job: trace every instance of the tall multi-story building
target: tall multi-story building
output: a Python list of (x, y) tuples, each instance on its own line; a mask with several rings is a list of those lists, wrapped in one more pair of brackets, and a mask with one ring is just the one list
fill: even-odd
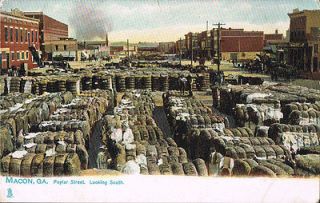
[(38, 30), (39, 30), (40, 39), (41, 47), (40, 45), (41, 54), (41, 58), (44, 60), (51, 60), (52, 58), (52, 53), (47, 52), (48, 48), (45, 47), (48, 43), (50, 47), (51, 45), (50, 41), (55, 41), (68, 38), (68, 25), (65, 24), (61, 22), (46, 15), (42, 12), (24, 12), (24, 15), (31, 18), (38, 19), (39, 21), (39, 26)]
[(234, 29), (228, 28), (230, 29), (221, 29), (221, 52), (222, 60), (251, 60), (255, 59), (257, 54), (259, 54), (263, 50), (264, 40), (264, 35), (263, 31), (244, 31), (244, 29)]
[(217, 30), (215, 29), (211, 29), (213, 30), (202, 31), (204, 32), (199, 33), (198, 37), (198, 41), (200, 50), (199, 52), (199, 56), (202, 57), (209, 59), (213, 58), (217, 53)]
[(176, 41), (176, 45), (175, 48), (176, 46), (176, 51), (175, 53), (180, 56), (181, 54), (181, 58), (185, 58), (186, 57), (185, 52), (186, 54), (186, 46), (185, 39), (180, 39)]
[(309, 72), (320, 72), (319, 54), (320, 34), (320, 10), (306, 10), (300, 11), (296, 8), (293, 12), (288, 14), (290, 18), (290, 44), (288, 52), (288, 64), (292, 65), (304, 71)]
[(198, 38), (199, 33), (194, 33), (190, 32), (185, 35), (185, 40), (186, 50), (185, 54), (187, 58), (191, 59), (193, 55), (193, 59), (199, 57), (200, 53), (199, 47)]
[(16, 9), (10, 11), (12, 12), (0, 11), (1, 15), (0, 20), (1, 20), (0, 27), (1, 32), (0, 37), (0, 66), (1, 74), (6, 74), (9, 68), (15, 67), (19, 68), (22, 66), (29, 69), (37, 67), (37, 56), (38, 58), (37, 50), (39, 50), (39, 20), (31, 18), (24, 16), (22, 12)]

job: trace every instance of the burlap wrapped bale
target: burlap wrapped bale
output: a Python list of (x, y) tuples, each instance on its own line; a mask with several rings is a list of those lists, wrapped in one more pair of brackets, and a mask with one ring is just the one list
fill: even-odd
[(208, 176), (208, 170), (206, 166), (205, 161), (202, 159), (198, 158), (194, 160), (193, 159), (193, 163), (196, 169), (199, 176)]
[(118, 150), (118, 153), (115, 159), (115, 163), (116, 169), (120, 171), (123, 166), (125, 165), (126, 161), (126, 157), (125, 148), (123, 146), (118, 143), (116, 143), (116, 146)]
[(142, 154), (146, 156), (146, 150), (145, 146), (140, 143), (137, 143), (136, 145), (136, 149), (137, 155)]
[(148, 145), (147, 148), (146, 152), (146, 156), (153, 156), (158, 157), (157, 149), (156, 149), (155, 145)]
[[(54, 144), (54, 134), (53, 133), (49, 133), (44, 137), (44, 141), (42, 141), (46, 144)], [(41, 136), (40, 134), (39, 137)]]
[(12, 157), (10, 161), (9, 168), (9, 175), (12, 176), (20, 176), (21, 172), (21, 167), (22, 159), (20, 158), (14, 158)]
[(184, 163), (182, 164), (184, 172), (187, 176), (197, 176), (198, 174), (196, 169), (193, 163), (191, 162), (187, 162), (189, 163)]
[(251, 168), (249, 164), (245, 161), (240, 159), (238, 159), (234, 160), (234, 162), (233, 175), (238, 176), (248, 176), (250, 174)]
[(251, 140), (250, 141), (252, 145), (261, 145), (261, 143), (259, 137), (253, 137), (249, 139)]
[(161, 164), (159, 167), (160, 171), (162, 175), (173, 175), (173, 173), (170, 165), (168, 164)]
[(31, 171), (32, 169), (32, 163), (33, 159), (36, 154), (32, 153), (27, 153), (29, 154), (26, 154), (23, 158), (21, 165), (21, 176), (27, 177), (31, 177), (32, 175)]
[(264, 137), (257, 137), (257, 138), (259, 141), (261, 145), (269, 145), (269, 144), (268, 140)]
[(239, 146), (235, 146), (234, 149), (236, 150), (237, 156), (238, 154), (239, 159), (243, 159), (247, 158), (246, 153), (246, 152), (243, 148)]
[(77, 154), (75, 153), (69, 153), (66, 158), (64, 165), (65, 173), (65, 175), (79, 175), (80, 171), (80, 164), (81, 166), (80, 160)]
[(2, 157), (8, 154), (13, 151), (13, 145), (11, 137), (13, 135), (8, 131), (10, 130), (4, 127), (1, 127), (0, 130), (0, 157)]
[(46, 156), (43, 162), (43, 176), (47, 177), (51, 177), (54, 176), (54, 169), (55, 159), (55, 155), (51, 156)]
[(78, 130), (74, 133), (74, 143), (80, 145), (84, 145), (85, 143), (84, 137), (82, 131)]
[(145, 175), (149, 175), (149, 174), (147, 166), (144, 165), (140, 165), (140, 174)]
[(244, 149), (246, 156), (246, 158), (251, 159), (255, 157), (255, 151), (253, 147), (251, 145), (247, 144), (240, 143), (239, 146), (240, 147), (243, 149)]
[(243, 161), (247, 162), (249, 164), (250, 168), (253, 168), (259, 165), (255, 160), (251, 159), (244, 159)]
[(294, 175), (294, 171), (293, 168), (283, 162), (283, 160), (277, 159), (268, 159), (267, 161), (272, 164), (276, 165), (283, 169), (286, 173), (290, 175)]
[(320, 154), (320, 145), (317, 146), (303, 147), (299, 149), (297, 153), (302, 155), (311, 154)]
[(77, 145), (75, 144), (68, 144), (66, 150), (67, 153), (76, 153), (76, 151)]
[(166, 140), (169, 146), (176, 147), (177, 147), (177, 145), (175, 141), (171, 138), (167, 137), (169, 138), (166, 138)]
[(64, 174), (64, 164), (67, 157), (67, 154), (63, 153), (65, 154), (58, 154), (55, 156), (54, 167), (54, 176), (63, 176)]
[(47, 148), (47, 144), (37, 144), (35, 149), (35, 153), (38, 153), (36, 154), (41, 153), (45, 153), (45, 152)]
[(320, 175), (320, 166), (319, 162), (320, 158), (320, 155), (316, 154), (309, 154), (307, 155), (298, 155), (295, 157), (296, 165), (296, 169), (297, 175), (308, 176)]
[(272, 177), (276, 177), (276, 174), (270, 169), (264, 166), (258, 165), (260, 166), (257, 166), (251, 169), (251, 170), (249, 175), (252, 176), (263, 176)]
[(67, 146), (64, 142), (64, 144), (60, 144), (56, 145), (55, 151), (58, 153), (65, 153), (66, 151)]
[(170, 155), (169, 154), (168, 161), (170, 164), (176, 163), (179, 163), (179, 157), (178, 156)]
[(182, 164), (177, 162), (173, 163), (172, 162), (171, 167), (172, 171), (174, 175), (185, 175)]
[(31, 174), (32, 176), (41, 177), (43, 176), (43, 168), (44, 154), (42, 153), (40, 154), (36, 154), (33, 159), (31, 167)]
[(12, 159), (11, 155), (6, 155), (8, 156), (2, 157), (1, 162), (1, 175), (6, 176), (10, 175), (9, 174), (10, 166), (11, 157)]
[(225, 156), (230, 157), (234, 159), (238, 159), (239, 158), (237, 152), (233, 146), (229, 147), (226, 147), (226, 151)]
[(276, 154), (272, 147), (269, 145), (261, 145), (261, 146), (265, 151), (268, 159), (272, 158), (276, 158)]
[(81, 169), (83, 170), (87, 169), (89, 160), (89, 156), (87, 151), (84, 145), (77, 145), (76, 148), (76, 152), (79, 158), (81, 165)]
[(63, 141), (64, 141), (68, 144), (73, 144), (75, 143), (74, 132), (71, 132), (67, 133), (63, 131), (59, 132), (63, 135)]
[(261, 166), (264, 166), (270, 169), (278, 176), (283, 177), (288, 176), (288, 173), (280, 167), (276, 165), (263, 160), (261, 160), (260, 163)]
[(260, 146), (256, 145), (257, 146), (253, 146), (253, 148), (255, 151), (256, 156), (260, 158), (267, 158), (267, 155), (264, 149)]
[(175, 147), (172, 146), (168, 147), (168, 149), (169, 155), (176, 156), (178, 157), (179, 155), (179, 151), (178, 147)]
[(270, 145), (270, 148), (271, 146), (276, 154), (276, 157), (279, 158), (284, 158), (285, 154), (284, 150), (279, 146), (277, 145)]
[(161, 174), (159, 168), (157, 164), (153, 163), (148, 163), (148, 171), (150, 175), (160, 175)]

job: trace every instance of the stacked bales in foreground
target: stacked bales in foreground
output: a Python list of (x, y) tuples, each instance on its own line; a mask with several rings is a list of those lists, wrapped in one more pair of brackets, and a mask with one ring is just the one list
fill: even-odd
[(94, 123), (101, 119), (108, 109), (109, 101), (113, 99), (109, 90), (105, 91), (99, 90), (81, 92), (80, 96), (76, 97), (69, 92), (45, 94), (26, 99), (10, 108), (6, 111), (1, 111), (1, 116), (7, 120), (1, 121), (0, 129), (3, 133), (1, 141), (5, 139), (5, 148), (1, 150), (1, 174), (5, 175), (28, 176), (50, 176), (73, 175), (78, 175), (80, 170), (87, 169), (89, 160), (89, 156), (87, 150), (92, 127)]
[(320, 101), (313, 103), (297, 103), (299, 102), (291, 103), (286, 105), (282, 108), (283, 116), (284, 114), (283, 122), (286, 123), (294, 125), (300, 125), (313, 124), (320, 125)]
[[(115, 111), (115, 116), (113, 117), (108, 116), (106, 120), (106, 125), (109, 130), (102, 139), (104, 143), (108, 144), (109, 141), (114, 141), (114, 146), (119, 153), (116, 156), (112, 157), (112, 163), (110, 167), (126, 173), (135, 173), (155, 175), (199, 175), (203, 176), (207, 175), (206, 168), (203, 160), (196, 160), (194, 163), (188, 160), (187, 154), (185, 150), (177, 145), (177, 143), (171, 138), (166, 138), (161, 130), (156, 124), (152, 116), (154, 105), (150, 92), (145, 91), (139, 92), (126, 92)], [(111, 149), (108, 153), (112, 154)]]
[(165, 110), (169, 124), (172, 129), (174, 133), (174, 138), (178, 145), (188, 149), (188, 145), (187, 136), (193, 129), (213, 129), (221, 132), (225, 127), (225, 119), (221, 116), (214, 114), (211, 109), (206, 106), (200, 101), (193, 97), (181, 96), (180, 93), (174, 92), (169, 92), (163, 95), (163, 101)]
[(70, 176), (79, 175), (80, 169), (80, 159), (76, 153), (61, 153), (53, 154), (48, 152), (44, 153), (30, 153), (24, 150), (20, 150), (12, 153), (2, 158), (1, 163), (1, 175), (19, 176), (23, 176), (27, 177), (34, 176), (40, 177), (47, 176)]
[[(241, 127), (245, 126), (254, 129), (259, 125), (265, 125), (269, 126), (274, 123), (280, 123), (283, 117), (283, 113), (281, 111), (281, 107), (284, 108), (288, 104), (295, 102), (302, 103), (308, 102), (313, 104), (320, 99), (320, 92), (315, 90), (294, 86), (281, 84), (275, 85), (270, 85), (265, 85), (258, 86), (250, 85), (230, 85), (212, 89), (214, 104), (218, 104), (218, 108), (222, 111), (230, 115), (234, 115), (237, 125)], [(308, 113), (308, 117), (316, 118), (316, 112), (312, 111)], [(297, 88), (297, 92), (292, 90)], [(286, 120), (287, 115), (285, 115), (285, 121)]]

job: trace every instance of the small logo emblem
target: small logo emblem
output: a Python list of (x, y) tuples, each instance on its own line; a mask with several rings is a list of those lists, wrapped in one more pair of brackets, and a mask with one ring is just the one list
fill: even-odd
[(13, 198), (13, 193), (11, 188), (8, 188), (7, 191), (7, 198)]

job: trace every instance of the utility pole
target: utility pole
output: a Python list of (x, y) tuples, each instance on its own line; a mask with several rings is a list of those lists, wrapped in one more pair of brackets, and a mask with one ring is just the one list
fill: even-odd
[(191, 67), (193, 67), (193, 33), (191, 33)]
[(127, 39), (127, 48), (128, 60), (128, 64), (130, 67), (130, 57), (129, 44), (129, 39)]
[(221, 45), (221, 38), (220, 34), (221, 36), (220, 30), (221, 32), (221, 25), (225, 25), (225, 24), (218, 22), (220, 23), (214, 24), (212, 25), (217, 25), (218, 27), (217, 33), (218, 37), (217, 35), (218, 41), (218, 60), (217, 64), (218, 68), (218, 73), (220, 70), (220, 61)]
[(127, 39), (127, 48), (128, 60), (130, 56), (129, 49), (129, 39)]
[(182, 64), (182, 40), (180, 37), (179, 44), (179, 54), (180, 64), (180, 68)]

